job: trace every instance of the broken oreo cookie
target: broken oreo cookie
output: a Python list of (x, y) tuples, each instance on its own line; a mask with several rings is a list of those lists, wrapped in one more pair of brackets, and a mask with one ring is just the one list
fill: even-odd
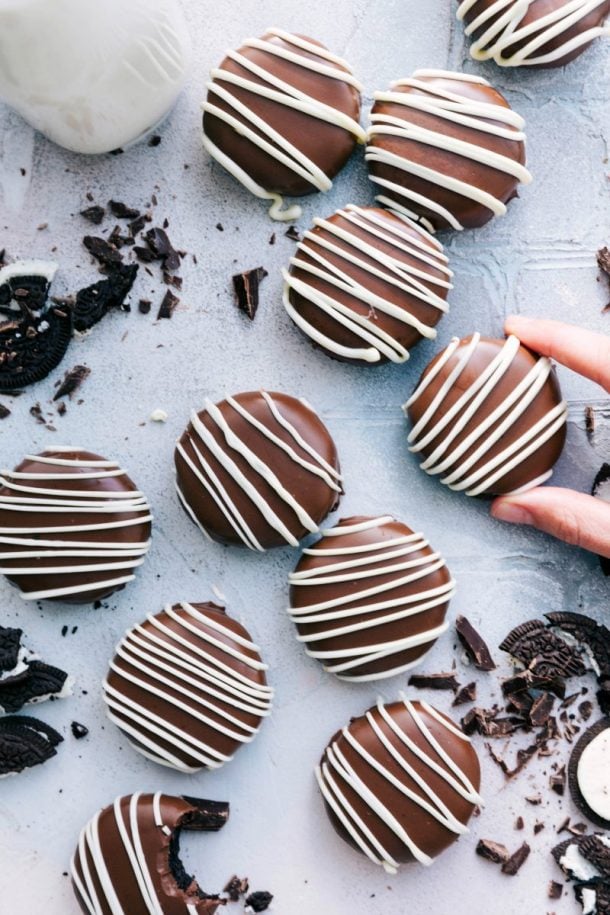
[(51, 698), (62, 698), (71, 694), (74, 679), (58, 668), (45, 663), (21, 644), (22, 630), (9, 628), (0, 626), (0, 715), (19, 711), (25, 705), (39, 703)]
[(596, 825), (605, 829), (610, 829), (610, 718), (605, 717), (584, 732), (576, 744), (571, 755), (568, 770), (568, 781), (572, 798), (581, 812)]
[(34, 718), (26, 716), (9, 716), (0, 719), (0, 778), (17, 774), (26, 769), (41, 764), (56, 755), (56, 747), (64, 740), (54, 729)]
[(575, 882), (575, 894), (582, 907), (584, 913), (591, 915), (610, 915), (610, 836), (599, 834), (573, 836), (552, 849), (553, 857), (566, 876)]
[(83, 332), (88, 330), (101, 320), (110, 309), (122, 306), (134, 283), (139, 268), (137, 264), (125, 264), (112, 262), (107, 269), (108, 274), (106, 278), (84, 288), (77, 293), (74, 308), (74, 326), (77, 331)]

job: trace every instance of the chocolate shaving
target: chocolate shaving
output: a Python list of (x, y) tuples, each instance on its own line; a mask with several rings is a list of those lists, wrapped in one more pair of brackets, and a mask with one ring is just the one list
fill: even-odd
[(105, 208), (99, 205), (94, 205), (79, 212), (82, 216), (93, 224), (100, 225), (104, 219), (105, 213)]
[(548, 692), (541, 692), (535, 699), (530, 709), (528, 717), (531, 725), (536, 728), (540, 728), (547, 723), (553, 708), (555, 700), (554, 696)]
[(450, 690), (456, 693), (459, 688), (455, 673), (451, 672), (433, 674), (417, 674), (409, 677), (408, 684), (418, 689)]
[(519, 871), (527, 859), (530, 853), (530, 847), (527, 842), (524, 842), (502, 866), (502, 873), (511, 876), (515, 876)]
[(161, 260), (163, 269), (167, 271), (174, 271), (178, 269), (181, 262), (179, 253), (173, 247), (165, 230), (161, 228), (156, 227), (149, 230), (145, 233), (146, 241), (155, 259)]
[(510, 856), (508, 849), (502, 844), (491, 840), (484, 839), (480, 839), (475, 849), (477, 855), (498, 864), (502, 864), (508, 860)]
[(108, 203), (110, 209), (114, 216), (121, 219), (134, 219), (140, 216), (140, 212), (138, 209), (132, 208), (119, 201), (110, 200)]
[(526, 722), (521, 717), (513, 716), (499, 717), (499, 708), (487, 709), (476, 707), (468, 712), (461, 720), (462, 728), (467, 735), (471, 735), (475, 733), (492, 738), (504, 738), (525, 726)]
[(474, 681), (460, 688), (456, 694), (452, 704), (453, 706), (457, 706), (475, 701), (477, 693), (476, 683)]
[(122, 256), (116, 247), (104, 238), (92, 236), (86, 236), (82, 239), (84, 245), (92, 256), (105, 266), (122, 264)]
[(248, 892), (249, 886), (248, 878), (240, 878), (236, 875), (233, 875), (224, 887), (223, 892), (227, 894), (229, 898), (232, 902), (236, 902)]
[(467, 618), (463, 616), (457, 616), (455, 626), (460, 641), (474, 665), (479, 669), (483, 671), (492, 671), (496, 666), (491, 656), (488, 646), (481, 636), (474, 628)]
[(168, 289), (161, 303), (157, 316), (157, 320), (162, 319), (171, 319), (171, 318), (176, 307), (181, 300)]
[(73, 393), (78, 390), (84, 381), (91, 373), (91, 369), (83, 365), (77, 364), (72, 369), (67, 371), (52, 400), (56, 401), (63, 397), (67, 396), (71, 398)]
[(267, 891), (255, 891), (248, 896), (245, 901), (246, 906), (246, 910), (250, 910), (255, 913), (265, 912), (269, 907), (273, 898), (273, 895)]
[(557, 882), (553, 880), (549, 882), (548, 891), (548, 897), (555, 900), (560, 899), (562, 895), (563, 889), (563, 884)]
[(16, 774), (28, 768), (41, 764), (56, 755), (56, 747), (64, 740), (54, 729), (34, 718), (26, 716), (8, 716), (0, 719), (0, 777), (8, 775)]
[(549, 783), (550, 787), (554, 792), (560, 796), (564, 795), (566, 780), (566, 769), (564, 765), (554, 773), (549, 776)]
[(250, 320), (254, 320), (259, 304), (259, 287), (262, 280), (268, 275), (266, 271), (262, 266), (233, 276), (232, 279), (235, 298), (238, 308), (244, 312)]

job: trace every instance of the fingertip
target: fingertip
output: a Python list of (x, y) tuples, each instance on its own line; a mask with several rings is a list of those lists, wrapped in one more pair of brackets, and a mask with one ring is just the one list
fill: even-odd
[(520, 505), (508, 498), (498, 498), (491, 504), (491, 515), (497, 520), (513, 524), (521, 524), (532, 525), (534, 520), (530, 512)]
[(506, 318), (504, 327), (507, 334), (513, 333), (515, 336), (519, 336), (519, 329), (525, 329), (532, 324), (533, 319), (519, 314), (512, 314)]

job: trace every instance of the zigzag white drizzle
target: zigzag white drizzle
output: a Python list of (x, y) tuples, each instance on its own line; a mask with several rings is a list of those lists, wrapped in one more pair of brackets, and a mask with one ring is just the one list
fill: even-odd
[[(120, 903), (115, 889), (113, 861), (109, 860), (101, 843), (99, 830), (100, 810), (81, 831), (76, 852), (71, 861), (71, 876), (89, 915), (103, 915), (109, 906), (112, 915), (129, 915)], [(141, 903), (149, 915), (164, 915), (149, 867), (149, 862), (144, 846), (146, 834), (150, 831), (150, 822), (141, 823), (139, 809), (142, 792), (131, 795), (128, 809), (124, 814), (121, 808), (122, 797), (118, 797), (113, 804), (114, 821), (122, 841), (122, 847), (133, 870), (134, 880), (141, 895)], [(167, 837), (173, 830), (164, 822), (161, 810), (162, 792), (157, 792), (152, 799), (154, 824), (162, 830)], [(197, 915), (199, 905), (184, 903), (184, 915)], [(102, 900), (98, 895), (93, 877), (98, 879), (103, 891)], [(93, 865), (93, 873), (88, 864), (89, 855)], [(77, 869), (77, 860), (82, 872), (82, 880)], [(177, 907), (180, 903), (175, 897), (172, 904)]]
[[(412, 560), (410, 555), (430, 546), (421, 533), (415, 533), (373, 543), (341, 547), (341, 537), (387, 525), (395, 520), (390, 516), (382, 516), (353, 524), (343, 524), (333, 529), (321, 531), (324, 538), (337, 538), (337, 547), (307, 548), (302, 552), (316, 558), (329, 556), (327, 566), (290, 573), (289, 582), (292, 587), (313, 588), (345, 582), (362, 581), (362, 588), (357, 592), (320, 602), (314, 602), (304, 607), (293, 607), (287, 610), (295, 624), (327, 622), (328, 630), (309, 635), (300, 635), (296, 638), (304, 644), (308, 655), (324, 662), (324, 669), (343, 679), (357, 682), (377, 680), (406, 671), (421, 661), (421, 656), (414, 661), (379, 673), (358, 675), (358, 667), (434, 641), (449, 627), (447, 622), (416, 635), (410, 635), (392, 642), (373, 642), (361, 648), (339, 648), (323, 651), (315, 648), (315, 643), (330, 638), (337, 638), (423, 613), (449, 601), (455, 592), (455, 580), (434, 588), (426, 587), (425, 579), (446, 566), (444, 560), (437, 551)], [(420, 589), (411, 594), (388, 600), (385, 596), (386, 592), (411, 585), (421, 581)], [(394, 576), (390, 583), (376, 584), (375, 579), (388, 574)], [(374, 620), (361, 620), (362, 615), (376, 613)], [(363, 567), (373, 564), (374, 568), (363, 571)]]
[[(494, 396), (495, 388), (508, 371), (520, 348), (520, 341), (514, 336), (509, 336), (501, 349), (484, 371), (463, 393), (449, 410), (443, 412), (443, 402), (460, 377), (478, 346), (482, 335), (475, 333), (468, 345), (463, 347), (456, 363), (430, 405), (409, 434), (410, 451), (418, 453), (444, 432), (440, 445), (419, 465), (430, 475), (446, 474), (440, 481), (454, 490), (465, 491), (471, 497), (490, 490), (496, 482), (538, 450), (564, 425), (567, 419), (567, 403), (563, 400), (523, 434), (494, 455), (490, 453), (504, 434), (508, 433), (542, 389), (552, 372), (552, 360), (541, 356), (523, 379), (497, 407), (484, 416), (485, 401)], [(461, 344), (458, 338), (453, 339), (404, 406), (405, 411), (416, 401), (443, 369)], [(480, 421), (459, 446), (453, 448), (453, 443), (470, 420), (480, 414)], [(517, 490), (522, 492), (547, 480), (553, 474), (551, 470)], [(480, 469), (473, 471), (473, 466), (485, 456), (489, 456)], [(478, 445), (470, 457), (462, 460), (463, 455), (474, 444)], [(501, 419), (496, 429), (490, 435), (488, 430)]]
[[(471, 45), (470, 54), (476, 60), (492, 59), (499, 65), (505, 67), (547, 65), (559, 60), (602, 35), (610, 35), (610, 27), (599, 26), (588, 29), (570, 39), (566, 39), (555, 49), (543, 54), (536, 54), (545, 44), (561, 36), (595, 10), (604, 5), (607, 0), (567, 0), (556, 9), (526, 25), (520, 25), (535, 0), (497, 0), (472, 20), (465, 28), (465, 34), (469, 36), (484, 27), (483, 34)], [(462, 0), (457, 12), (457, 18), (462, 20), (476, 7), (479, 0)], [(504, 53), (509, 46), (526, 41), (525, 46), (506, 57)], [(497, 15), (496, 21), (490, 21)]]
[[(230, 106), (231, 112), (225, 111), (208, 98), (202, 105), (202, 110), (221, 120), (273, 158), (303, 178), (320, 191), (329, 191), (333, 182), (314, 162), (237, 98), (231, 91), (231, 86), (243, 89), (314, 118), (342, 128), (349, 132), (361, 143), (366, 142), (366, 133), (356, 121), (341, 111), (322, 102), (276, 76), (270, 69), (259, 66), (238, 51), (230, 51), (225, 55), (264, 82), (260, 83), (218, 67), (212, 70), (206, 88)], [(251, 39), (243, 42), (243, 47), (256, 49), (331, 79), (340, 80), (361, 93), (362, 88), (344, 60), (310, 41), (277, 28), (269, 28), (266, 35), (282, 39), (290, 48), (262, 39)], [(297, 219), (301, 214), (301, 207), (296, 205), (282, 210), (283, 198), (280, 194), (267, 190), (253, 180), (248, 173), (214, 144), (203, 131), (203, 145), (210, 154), (254, 195), (273, 202), (268, 214), (275, 220), (289, 221)], [(314, 60), (299, 52), (315, 55), (319, 60)], [(316, 129), (313, 121), (311, 130)]]
[[(132, 684), (143, 692), (141, 701), (132, 700), (120, 686), (112, 685), (108, 676), (102, 684), (109, 718), (128, 735), (134, 748), (157, 763), (188, 773), (198, 772), (202, 767), (216, 769), (232, 758), (193, 736), (199, 725), (206, 726), (239, 743), (248, 743), (255, 737), (263, 718), (270, 715), (273, 690), (236, 670), (235, 661), (254, 672), (267, 670), (267, 665), (249, 656), (247, 650), (259, 653), (258, 647), (248, 638), (242, 637), (218, 619), (218, 615), (181, 601), (177, 610), (168, 604), (163, 611), (182, 628), (176, 633), (158, 616), (147, 615), (148, 627), (139, 625), (128, 631), (115, 650), (120, 663), (114, 660), (109, 664), (115, 680), (124, 681), (127, 688)], [(192, 717), (192, 728), (186, 731), (169, 720), (171, 715), (160, 717), (151, 710), (150, 702), (158, 698)], [(240, 712), (261, 719), (255, 728), (239, 719)], [(197, 766), (187, 765), (179, 754), (186, 754), (200, 762)], [(175, 754), (162, 745), (159, 740), (168, 742), (176, 748)], [(147, 683), (139, 674), (154, 679), (154, 685)], [(228, 645), (222, 636), (229, 638), (235, 645)], [(181, 698), (170, 695), (177, 691)]]
[[(125, 476), (126, 472), (114, 461), (51, 457), (45, 452), (41, 455), (26, 455), (25, 460), (49, 465), (49, 473), (33, 473), (4, 470), (0, 472), (0, 486), (9, 489), (13, 495), (0, 494), (0, 519), (5, 512), (17, 513), (16, 526), (0, 526), (0, 546), (18, 546), (17, 550), (0, 552), (0, 560), (23, 560), (23, 565), (18, 567), (0, 566), (0, 572), (9, 576), (25, 576), (58, 574), (68, 581), (73, 574), (109, 572), (108, 576), (90, 584), (70, 584), (46, 590), (20, 592), (23, 599), (34, 600), (60, 597), (122, 586), (134, 579), (133, 570), (142, 564), (151, 542), (124, 543), (113, 540), (113, 531), (153, 521), (149, 505), (143, 493), (137, 490), (119, 491), (93, 491), (78, 487), (81, 482)], [(43, 525), (30, 523), (30, 518), (41, 519), (48, 515), (70, 515), (71, 523)], [(101, 542), (78, 539), (78, 533), (91, 531), (108, 531), (110, 540)], [(44, 567), (37, 560), (50, 558), (73, 559), (73, 564)], [(75, 489), (69, 490), (54, 487), (55, 481), (64, 483), (70, 480), (75, 480)], [(79, 522), (79, 515), (99, 515), (99, 521), (94, 523)], [(52, 452), (66, 453), (81, 452), (77, 447), (53, 447)], [(60, 539), (44, 539), (43, 534), (63, 534)], [(54, 467), (66, 467), (70, 470), (65, 473), (54, 471)], [(135, 519), (121, 517), (132, 513), (137, 514)], [(104, 520), (109, 514), (119, 516), (112, 520)], [(43, 488), (31, 484), (43, 481)]]
[[(407, 308), (398, 306), (379, 296), (325, 256), (326, 251), (339, 256), (375, 277), (379, 277), (404, 293), (446, 314), (448, 307), (443, 297), (431, 287), (436, 286), (440, 291), (452, 288), (449, 280), (452, 275), (440, 243), (410, 219), (397, 213), (405, 223), (404, 231), (399, 225), (393, 226), (370, 209), (349, 205), (337, 213), (355, 227), (368, 233), (366, 239), (330, 221), (316, 217), (313, 225), (334, 237), (330, 239), (308, 230), (297, 247), (297, 255), (289, 260), (292, 266), (323, 280), (368, 306), (369, 313), (361, 315), (331, 295), (316, 288), (313, 283), (298, 279), (290, 272), (283, 270), (284, 284), (283, 302), (288, 313), (297, 326), (319, 345), (335, 355), (372, 363), (379, 362), (382, 356), (395, 363), (406, 362), (410, 352), (397, 340), (381, 328), (375, 318), (375, 313), (384, 313), (416, 329), (423, 338), (435, 339), (437, 330), (421, 321)], [(322, 333), (303, 317), (290, 301), (290, 290), (295, 291), (357, 336), (367, 345), (361, 348), (344, 346)], [(395, 254), (380, 250), (379, 241), (391, 244), (395, 249)], [(344, 250), (334, 239), (350, 244), (351, 250)], [(310, 265), (299, 253), (308, 255), (315, 263)], [(438, 278), (434, 271), (440, 271), (446, 278)], [(416, 264), (408, 263), (414, 257)]]
[[(475, 132), (471, 141), (449, 137), (443, 130), (443, 121), (462, 125), (473, 130), (517, 142), (525, 142), (524, 121), (515, 111), (501, 105), (481, 102), (440, 88), (428, 79), (445, 79), (490, 86), (483, 78), (455, 72), (419, 69), (411, 78), (399, 80), (391, 84), (390, 91), (374, 93), (375, 102), (398, 104), (404, 107), (404, 115), (398, 117), (380, 112), (372, 112), (368, 141), (386, 136), (411, 140), (473, 160), (512, 176), (526, 185), (533, 180), (528, 170), (515, 160), (479, 146)], [(395, 168), (471, 199), (488, 208), (495, 215), (505, 215), (507, 207), (505, 203), (482, 189), (452, 176), (449, 171), (439, 171), (378, 146), (368, 145), (365, 156), (367, 161)], [(375, 200), (393, 210), (420, 221), (430, 231), (434, 231), (432, 224), (412, 209), (412, 203), (422, 205), (440, 216), (456, 231), (463, 228), (456, 216), (432, 198), (418, 194), (397, 183), (368, 173), (372, 182), (404, 198), (404, 203), (398, 202), (385, 194), (378, 195)], [(409, 110), (420, 111), (439, 118), (439, 130), (419, 127), (410, 120)], [(425, 96), (399, 91), (402, 87), (425, 91)]]
[[(257, 477), (263, 479), (274, 491), (280, 500), (290, 507), (300, 523), (310, 532), (316, 533), (319, 528), (294, 495), (288, 492), (271, 467), (259, 458), (233, 430), (217, 406), (209, 399), (205, 399), (204, 409), (223, 434), (224, 442), (220, 445), (201, 420), (196, 410), (191, 413), (192, 432), (190, 436), (190, 443), (197, 457), (193, 462), (179, 440), (176, 447), (178, 452), (244, 544), (252, 550), (265, 551), (206, 458), (206, 453), (212, 454), (253, 503), (270, 526), (281, 534), (288, 545), (297, 546), (298, 541), (258, 490)], [(341, 493), (340, 474), (304, 440), (297, 429), (282, 415), (278, 406), (268, 392), (260, 391), (261, 396), (266, 402), (270, 412), (270, 425), (262, 423), (243, 407), (235, 397), (227, 397), (226, 401), (238, 414), (306, 471), (322, 479), (330, 489)], [(277, 425), (280, 431), (288, 432), (296, 447), (305, 451), (312, 460), (301, 457), (293, 446), (285, 443), (270, 426)], [(188, 503), (177, 480), (176, 485), (179, 498), (191, 517), (203, 532), (207, 534)], [(247, 461), (252, 471), (251, 479), (245, 476), (232, 458), (231, 452), (238, 454)], [(305, 400), (300, 401), (311, 410)]]
[[(401, 693), (401, 700), (413, 723), (429, 745), (422, 750), (398, 723), (398, 715), (394, 716), (380, 698), (375, 709), (400, 742), (402, 748), (398, 751), (376, 721), (371, 708), (365, 716), (379, 743), (377, 750), (373, 755), (352, 735), (351, 725), (343, 728), (341, 734), (368, 767), (380, 774), (395, 788), (445, 828), (457, 836), (468, 832), (468, 827), (457, 819), (416, 769), (422, 764), (444, 780), (458, 796), (475, 805), (482, 805), (482, 799), (464, 772), (442, 748), (414, 704)], [(346, 783), (364, 803), (404, 844), (415, 860), (428, 866), (434, 860), (415, 844), (408, 831), (408, 824), (401, 823), (399, 819), (368, 786), (341, 751), (339, 741), (335, 740), (326, 748), (321, 765), (314, 770), (322, 795), (359, 849), (371, 860), (393, 875), (400, 866), (374, 834), (374, 823), (359, 816), (342, 789), (342, 782)], [(470, 744), (469, 738), (427, 703), (421, 700), (417, 705), (454, 736)], [(384, 764), (384, 760), (398, 764), (404, 772), (404, 779), (396, 777)], [(423, 797), (409, 786), (413, 781), (423, 793)]]

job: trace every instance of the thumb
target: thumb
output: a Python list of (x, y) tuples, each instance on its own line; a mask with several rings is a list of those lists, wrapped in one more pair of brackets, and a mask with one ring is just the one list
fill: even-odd
[(536, 488), (521, 494), (496, 498), (491, 507), (492, 516), (505, 522), (529, 525), (567, 542), (596, 553), (610, 559), (610, 504), (598, 498), (563, 488), (545, 487)]

